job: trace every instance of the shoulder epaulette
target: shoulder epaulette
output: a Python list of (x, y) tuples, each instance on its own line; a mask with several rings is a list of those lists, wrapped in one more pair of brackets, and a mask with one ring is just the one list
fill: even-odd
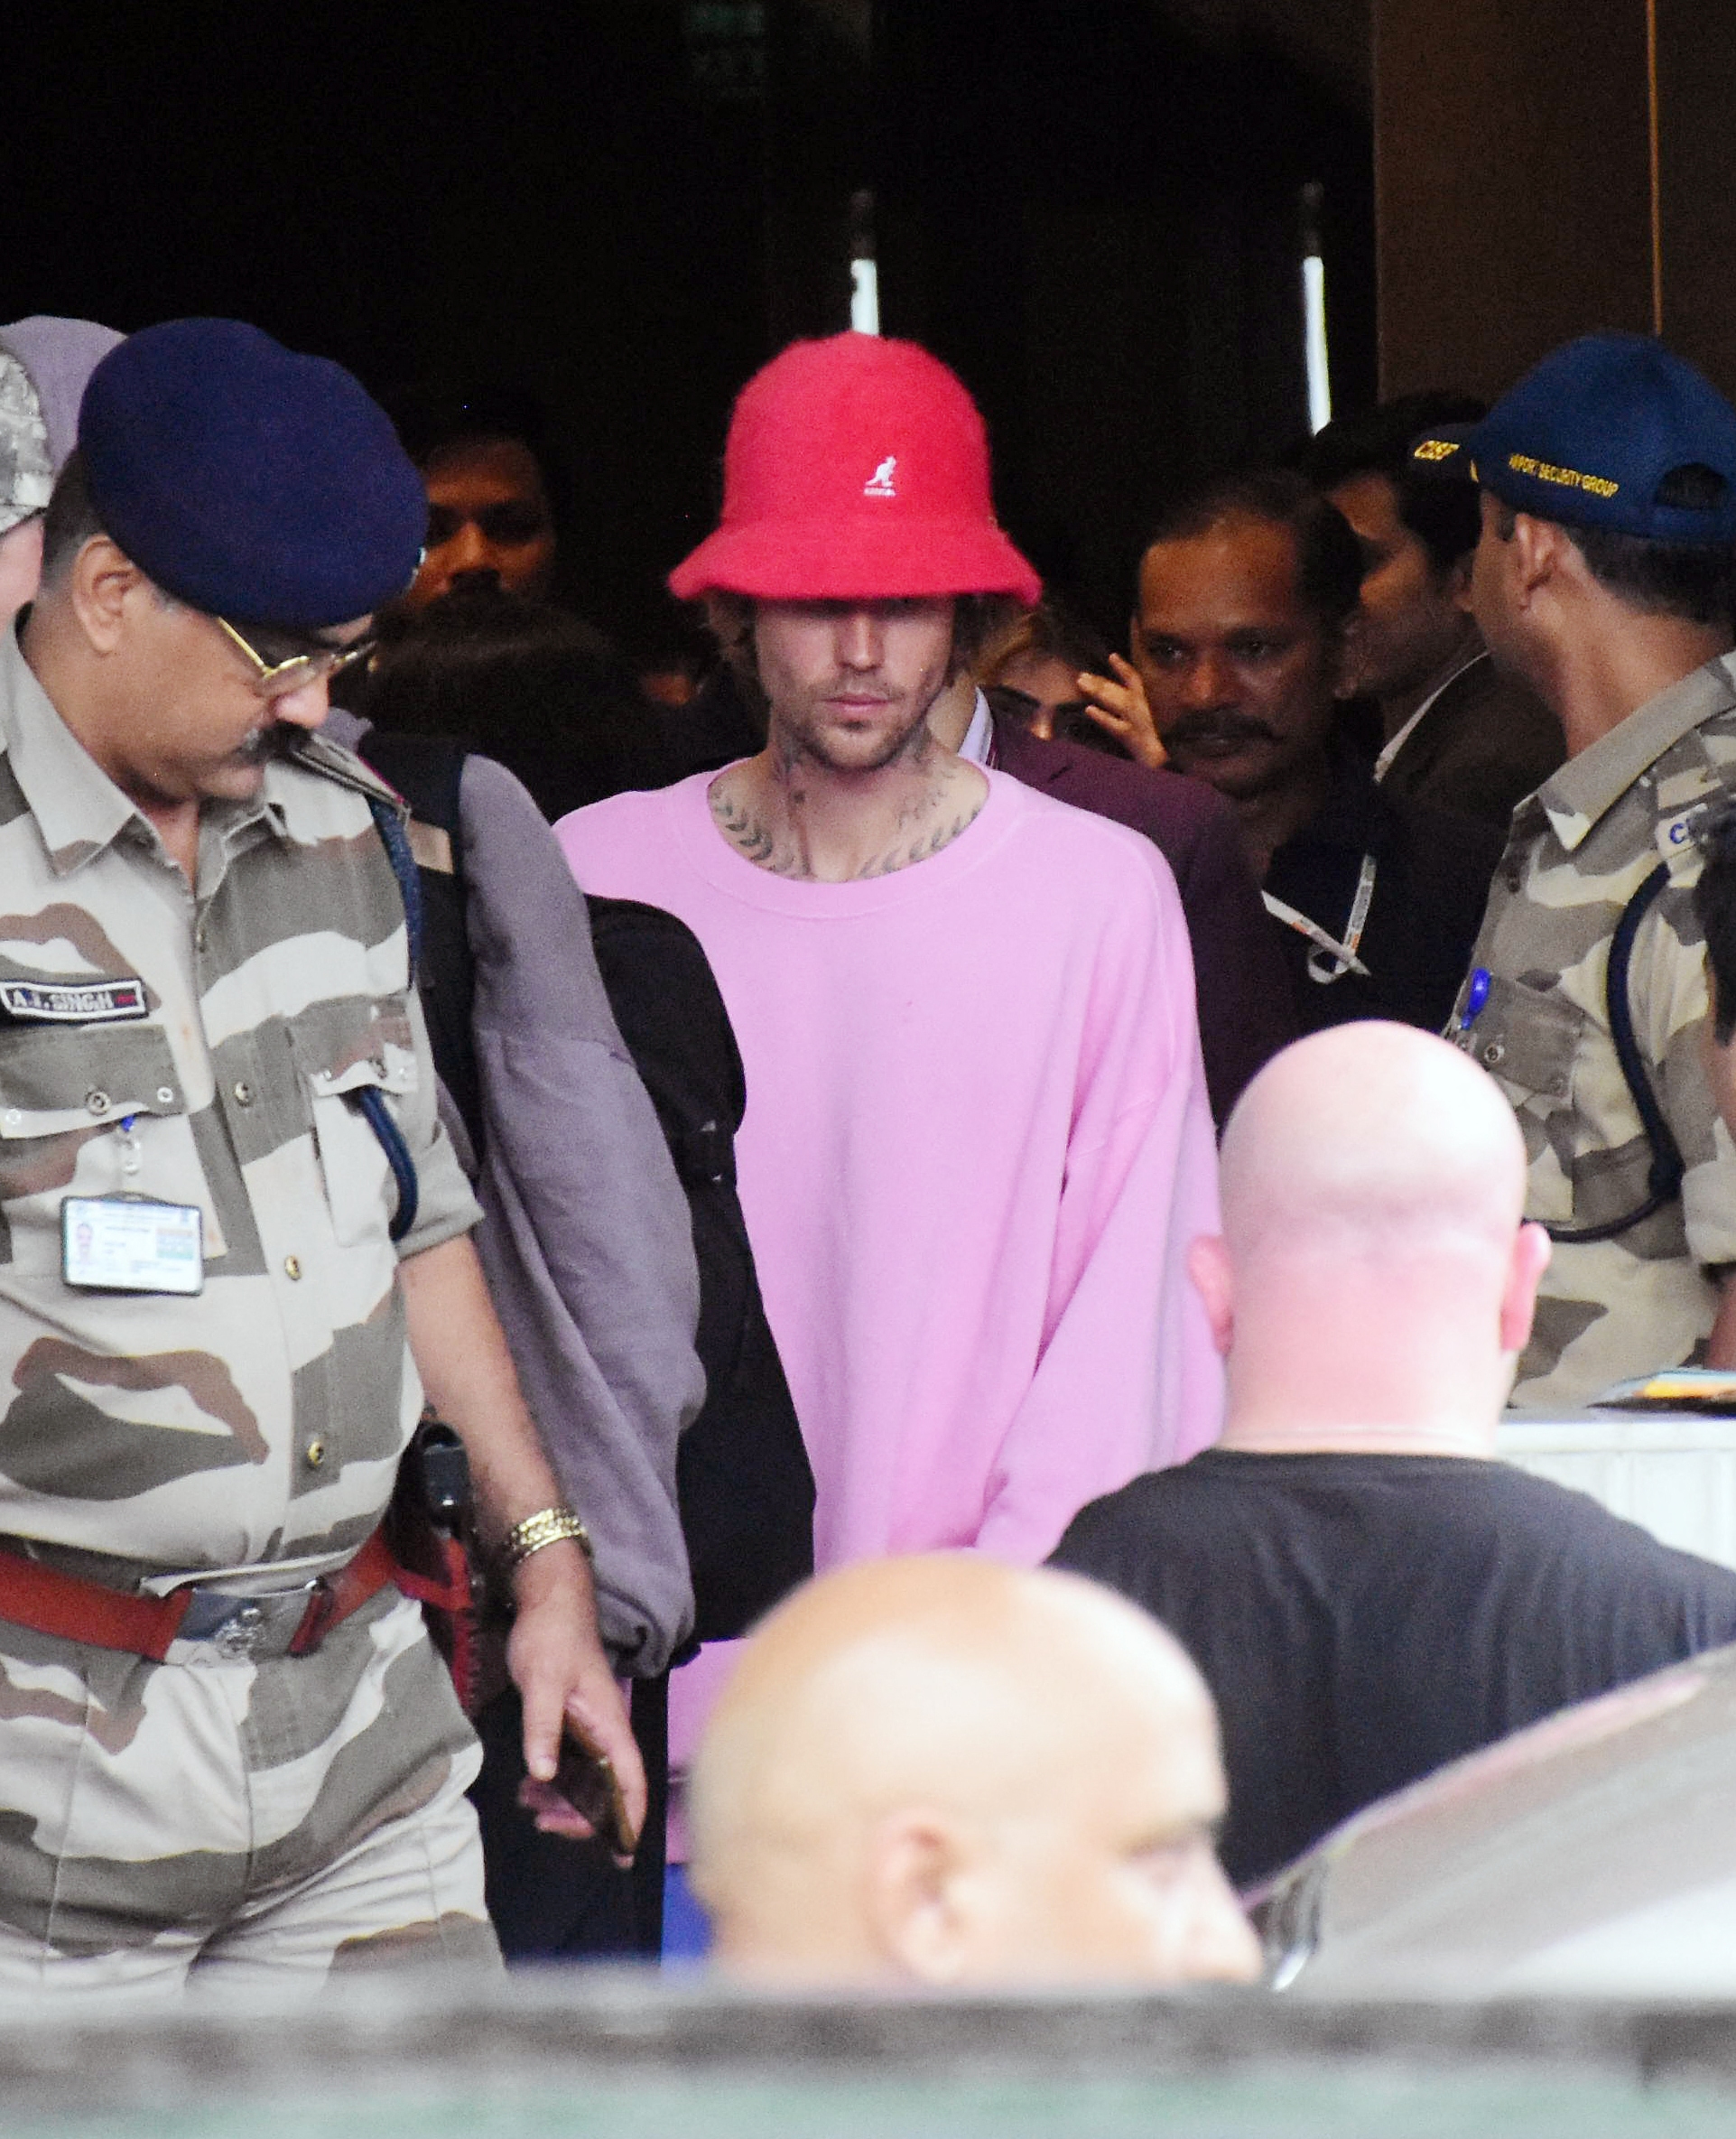
[(385, 803), (407, 819), (410, 808), (396, 790), (357, 756), (320, 733), (305, 734), (288, 752), (289, 761), (357, 793), (371, 802)]

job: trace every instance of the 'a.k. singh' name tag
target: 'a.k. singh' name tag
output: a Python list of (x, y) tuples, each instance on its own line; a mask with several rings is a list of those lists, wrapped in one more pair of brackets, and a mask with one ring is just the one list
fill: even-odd
[(139, 1019), (149, 1014), (144, 981), (135, 976), (89, 983), (53, 984), (14, 980), (0, 981), (0, 1012), (14, 1020), (88, 1023)]

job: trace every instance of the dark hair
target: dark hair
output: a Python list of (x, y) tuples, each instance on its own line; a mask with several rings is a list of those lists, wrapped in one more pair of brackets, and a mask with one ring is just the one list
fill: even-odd
[[(1687, 545), (1664, 543), (1614, 531), (1558, 521), (1580, 551), (1594, 580), (1635, 611), (1706, 625), (1729, 621), (1736, 612), (1736, 553), (1729, 544)], [(1687, 464), (1666, 472), (1657, 486), (1653, 502), (1667, 507), (1704, 510), (1719, 503), (1725, 479), (1701, 464)], [(1497, 530), (1502, 540), (1511, 539), (1517, 517), (1517, 509), (1498, 499)]]
[(509, 442), (525, 449), (539, 473), (556, 542), (555, 583), (562, 596), (575, 592), (565, 578), (571, 567), (570, 532), (576, 524), (574, 486), (568, 465), (552, 440), (546, 410), (535, 395), (497, 381), (432, 378), (401, 386), (381, 396), (408, 455), (425, 477), (441, 460), (477, 449)]
[(1437, 573), (1447, 572), (1474, 548), (1481, 534), (1477, 488), (1467, 480), (1443, 479), (1416, 467), (1409, 458), (1410, 448), (1420, 434), (1444, 426), (1479, 421), (1488, 413), (1487, 405), (1473, 396), (1444, 389), (1420, 392), (1388, 400), (1366, 412), (1332, 420), (1297, 455), (1298, 469), (1322, 491), (1331, 490), (1358, 476), (1376, 472), (1393, 485), (1400, 521), (1424, 545)]
[(1328, 636), (1336, 639), (1357, 608), (1365, 565), (1360, 546), (1344, 516), (1301, 475), (1286, 470), (1261, 470), (1220, 479), (1176, 498), (1158, 516), (1141, 550), (1140, 560), (1156, 544), (1203, 535), (1229, 521), (1246, 520), (1283, 527), (1292, 535), (1296, 547), (1298, 591)]
[(82, 454), (76, 447), (65, 462), (54, 486), (44, 516), (41, 582), (45, 587), (57, 584), (87, 542), (107, 533), (91, 498)]
[(625, 789), (662, 786), (673, 774), (663, 729), (622, 657), (604, 636), (564, 609), (488, 588), (460, 591), (385, 623), (382, 646), (360, 684), (347, 696), (353, 710), (385, 729), (461, 736), (515, 772), (550, 819)]
[(1713, 1034), (1720, 1046), (1728, 1045), (1736, 1028), (1736, 804), (1722, 809), (1698, 837), (1704, 857), (1704, 868), (1694, 891), (1694, 907), (1704, 934)]
[(432, 378), (401, 386), (381, 397), (408, 455), (420, 468), (456, 446), (509, 441), (525, 444), (540, 463), (546, 460), (547, 425), (543, 406), (534, 396), (497, 381)]
[[(726, 590), (710, 590), (701, 597), (706, 621), (739, 692), (745, 693), (752, 714), (763, 724), (768, 709), (760, 682), (753, 637), (755, 599)], [(1018, 606), (1011, 596), (994, 594), (961, 594), (954, 597), (951, 676), (974, 665), (982, 646), (1017, 615)]]
[[(1054, 660), (1072, 672), (1108, 673), (1109, 645), (1091, 624), (1057, 599), (1047, 595), (1034, 608), (1020, 613), (986, 640), (973, 664), (978, 683), (994, 713), (1024, 724), (1030, 702), (1003, 682), (1010, 665), (1025, 659)], [(1132, 753), (1091, 719), (1082, 702), (1057, 708), (1052, 725), (1054, 738), (1127, 760)]]

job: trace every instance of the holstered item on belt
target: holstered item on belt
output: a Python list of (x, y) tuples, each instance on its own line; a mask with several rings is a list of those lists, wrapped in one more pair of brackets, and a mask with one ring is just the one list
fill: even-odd
[(468, 1461), (462, 1443), (452, 1428), (426, 1410), (404, 1456), (382, 1529), (397, 1564), (396, 1580), (405, 1595), (421, 1601), (431, 1640), (448, 1665), (458, 1697), (467, 1714), (475, 1715), (478, 1704), (477, 1610), (467, 1541), (471, 1496)]

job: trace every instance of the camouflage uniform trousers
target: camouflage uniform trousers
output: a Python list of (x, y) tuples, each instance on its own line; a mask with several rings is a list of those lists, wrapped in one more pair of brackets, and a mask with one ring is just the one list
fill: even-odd
[(163, 1664), (0, 1624), (0, 1996), (80, 1990), (153, 1999), (189, 1991), (298, 2000), (316, 1995), (333, 1973), (373, 1966), (498, 1967), (498, 1951), (484, 1910), (482, 1863), (474, 1815), (464, 1795), (481, 1753), (414, 1606), (390, 1586), (333, 1630), (314, 1655), (260, 1660), (223, 1659), (213, 1643), (177, 1643)]

